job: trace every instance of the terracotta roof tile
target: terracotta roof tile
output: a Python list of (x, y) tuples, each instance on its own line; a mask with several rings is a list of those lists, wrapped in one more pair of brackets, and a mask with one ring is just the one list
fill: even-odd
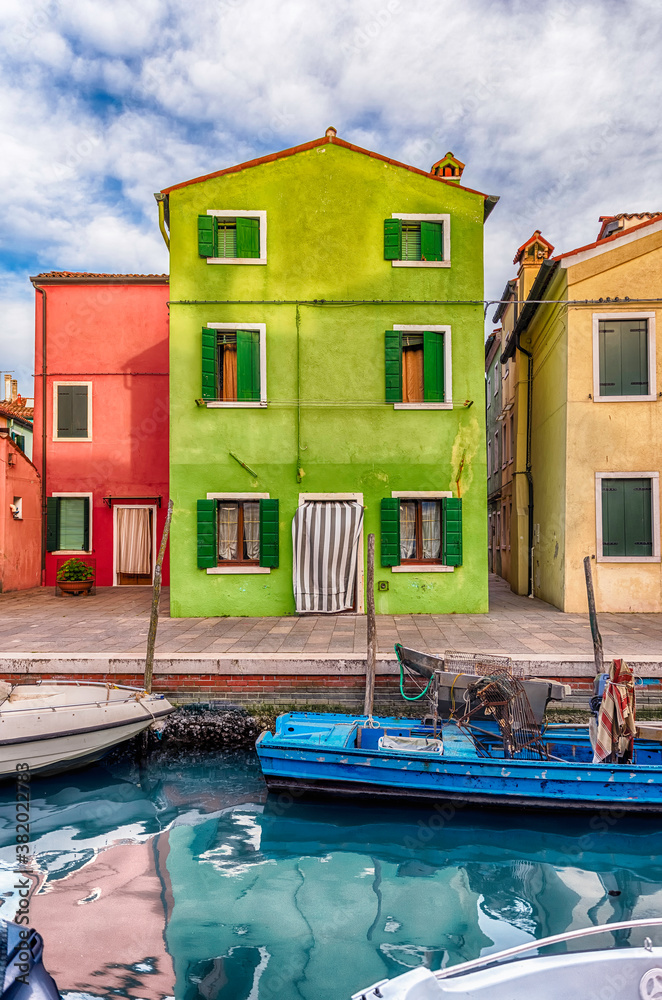
[(0, 414), (7, 417), (17, 417), (30, 422), (34, 420), (34, 407), (26, 407), (20, 395), (16, 401), (0, 401)]
[(169, 194), (171, 191), (214, 178), (289, 157), (298, 153), (327, 144), (333, 144), (363, 154), (423, 176), (437, 182), (448, 184), (453, 187), (486, 198), (490, 197), (482, 192), (458, 184), (456, 180), (439, 176), (378, 153), (350, 143), (335, 136), (326, 135), (317, 139), (274, 153), (269, 154), (167, 187), (162, 190), (161, 194)]
[(558, 261), (566, 257), (599, 247), (601, 248), (623, 237), (627, 237), (636, 232), (661, 221), (662, 221), (662, 214), (659, 214), (638, 225), (630, 227), (629, 229), (620, 230), (612, 235), (575, 249), (559, 253), (549, 259), (551, 260)]
[(110, 279), (120, 279), (124, 278), (137, 279), (169, 279), (169, 274), (137, 274), (115, 273), (82, 272), (62, 271), (50, 271), (40, 273), (32, 277), (31, 280), (59, 278), (80, 279), (89, 279), (93, 278)]

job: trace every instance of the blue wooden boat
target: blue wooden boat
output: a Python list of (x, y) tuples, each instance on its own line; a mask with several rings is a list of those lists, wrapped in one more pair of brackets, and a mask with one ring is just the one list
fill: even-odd
[(497, 728), (483, 721), (478, 740), (452, 720), (432, 726), (416, 720), (353, 715), (295, 712), (278, 717), (275, 733), (265, 732), (257, 740), (257, 752), (269, 791), (303, 794), (341, 795), (366, 800), (469, 803), (479, 806), (662, 813), (662, 744), (651, 740), (636, 740), (633, 764), (594, 764), (587, 726), (552, 726), (542, 731), (544, 746), (551, 759), (526, 759), (505, 754)]

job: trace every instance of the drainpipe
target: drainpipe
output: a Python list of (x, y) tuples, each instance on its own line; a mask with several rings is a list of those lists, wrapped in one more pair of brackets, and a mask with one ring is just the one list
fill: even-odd
[(517, 333), (516, 347), (527, 359), (527, 411), (526, 434), (526, 474), (528, 485), (528, 562), (529, 598), (534, 598), (533, 573), (533, 515), (534, 511), (533, 492), (533, 482), (531, 468), (531, 439), (532, 405), (532, 390), (533, 364), (532, 353), (521, 346), (520, 340), (521, 334)]
[(46, 526), (47, 504), (46, 477), (46, 446), (47, 436), (46, 432), (47, 410), (47, 377), (46, 373), (47, 347), (46, 330), (47, 302), (45, 289), (35, 284), (35, 290), (42, 295), (42, 430), (42, 458), (41, 462), (42, 510), (41, 553), (41, 568), (42, 586), (45, 586), (46, 578)]
[(169, 249), (170, 245), (169, 235), (168, 234), (165, 225), (165, 209), (166, 195), (159, 193), (155, 193), (154, 196), (157, 202), (158, 206), (159, 228), (167, 248)]

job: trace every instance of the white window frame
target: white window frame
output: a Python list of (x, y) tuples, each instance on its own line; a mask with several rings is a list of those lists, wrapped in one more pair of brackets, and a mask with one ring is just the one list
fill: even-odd
[(157, 529), (156, 525), (157, 517), (157, 508), (156, 504), (121, 504), (113, 504), (113, 586), (122, 587), (135, 585), (120, 584), (118, 581), (119, 572), (117, 568), (118, 556), (118, 546), (117, 513), (118, 509), (144, 509), (153, 511), (152, 524), (152, 548), (151, 571), (151, 580), (149, 584), (141, 584), (138, 586), (153, 586), (154, 576), (157, 554)]
[(444, 346), (444, 392), (445, 398), (444, 402), (431, 402), (409, 403), (398, 402), (392, 404), (395, 410), (452, 410), (453, 406), (452, 395), (452, 338), (450, 325), (410, 325), (394, 324), (392, 328), (396, 331), (415, 332), (439, 332), (444, 334), (443, 342)]
[[(657, 563), (661, 562), (660, 532), (659, 472), (647, 471), (638, 472), (630, 471), (619, 471), (615, 472), (595, 472), (596, 542), (597, 546), (596, 555), (597, 562), (612, 563)], [(652, 512), (651, 510), (653, 552), (652, 556), (603, 556), (602, 513), (602, 479), (650, 479), (652, 486)]]
[[(361, 615), (365, 613), (364, 551), (365, 518), (364, 518), (361, 530), (357, 555), (357, 606), (354, 614)], [(300, 506), (307, 501), (355, 501), (364, 507), (364, 493), (299, 493), (298, 505)]]
[(88, 511), (89, 509), (88, 538), (89, 549), (65, 550), (58, 549), (50, 552), (49, 555), (55, 556), (64, 555), (76, 556), (82, 553), (89, 555), (94, 551), (93, 546), (93, 493), (89, 492), (54, 492), (49, 495), (54, 498), (87, 498), (89, 502)]
[(447, 268), (451, 266), (451, 241), (450, 214), (430, 214), (392, 213), (391, 218), (404, 221), (421, 222), (442, 222), (442, 243), (443, 259), (439, 261), (414, 261), (394, 260), (390, 261), (393, 267)]
[[(52, 438), (52, 442), (63, 443), (89, 442), (93, 441), (92, 430), (92, 382), (83, 380), (73, 380), (69, 381), (61, 381), (53, 382), (53, 415)], [(88, 433), (86, 437), (59, 437), (57, 433), (58, 425), (58, 388), (61, 386), (86, 386), (88, 390), (87, 399), (87, 427)]]
[[(619, 310), (609, 312), (592, 313), (593, 333), (593, 402), (637, 402), (654, 401), (657, 397), (656, 372), (655, 327), (656, 312), (634, 312)], [(648, 326), (648, 359), (649, 393), (645, 395), (601, 395), (600, 390), (599, 324), (601, 320), (647, 320)]]
[[(271, 573), (271, 567), (264, 567), (252, 565), (219, 565), (205, 569), (208, 575), (267, 575)], [(262, 499), (270, 499), (270, 493), (224, 492), (208, 492), (205, 498), (215, 500), (242, 501), (258, 501)], [(218, 532), (215, 544), (218, 549)]]
[(259, 258), (240, 258), (236, 257), (230, 258), (207, 258), (207, 264), (234, 264), (267, 265), (267, 210), (239, 210), (231, 209), (225, 210), (207, 209), (207, 215), (222, 218), (232, 219), (241, 218), (259, 218), (259, 232), (260, 254)]
[[(392, 566), (390, 572), (397, 573), (453, 573), (456, 567), (439, 564), (408, 564)], [(446, 491), (438, 490), (436, 491), (392, 491), (391, 497), (399, 499), (416, 499), (439, 500), (453, 496), (452, 491)]]
[(207, 328), (222, 331), (255, 330), (259, 331), (260, 339), (260, 401), (230, 401), (204, 400), (205, 405), (209, 408), (263, 408), (267, 406), (267, 382), (266, 359), (266, 323), (245, 323), (241, 322), (229, 323), (215, 323), (211, 322), (206, 324)]

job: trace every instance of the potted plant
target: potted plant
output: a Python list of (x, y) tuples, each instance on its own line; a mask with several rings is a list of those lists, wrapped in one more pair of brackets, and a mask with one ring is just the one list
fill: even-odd
[(94, 569), (80, 559), (74, 557), (63, 563), (59, 568), (57, 574), (57, 585), (63, 593), (69, 593), (73, 595), (88, 594), (94, 582)]

